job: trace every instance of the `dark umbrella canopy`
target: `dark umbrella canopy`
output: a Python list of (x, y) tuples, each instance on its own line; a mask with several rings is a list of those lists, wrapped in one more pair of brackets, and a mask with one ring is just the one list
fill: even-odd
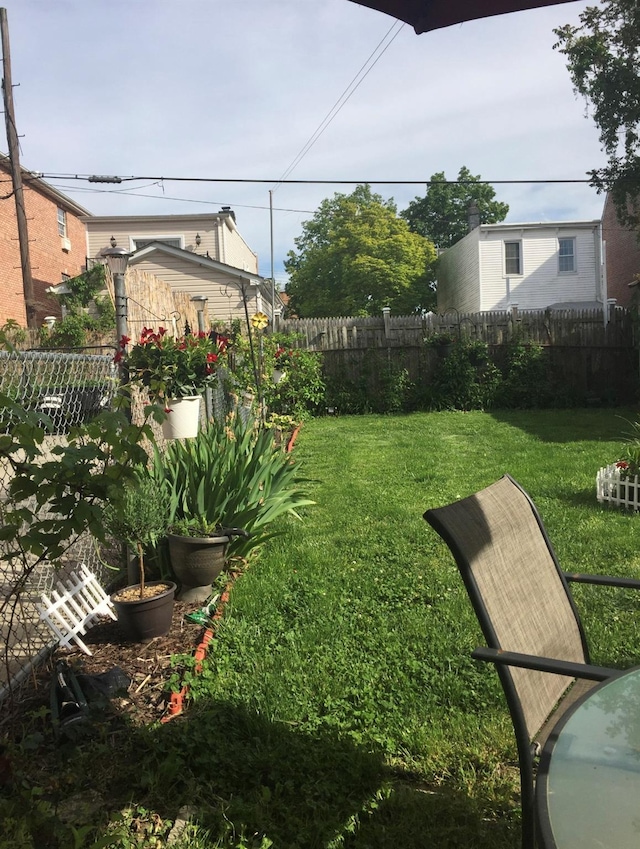
[(413, 26), (417, 34), (475, 19), (567, 2), (572, 2), (572, 0), (521, 0), (517, 2), (511, 0), (440, 0), (350, 0), (359, 4), (388, 14)]

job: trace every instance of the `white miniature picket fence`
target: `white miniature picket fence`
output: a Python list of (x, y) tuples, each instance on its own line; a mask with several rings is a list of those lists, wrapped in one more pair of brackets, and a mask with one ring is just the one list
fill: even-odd
[(638, 476), (622, 477), (616, 463), (599, 469), (596, 478), (596, 495), (598, 502), (631, 509), (636, 511), (640, 510), (640, 484)]
[(95, 624), (101, 616), (109, 616), (113, 621), (117, 619), (111, 600), (105, 593), (94, 574), (82, 563), (76, 572), (70, 574), (64, 582), (59, 581), (49, 595), (43, 594), (41, 603), (37, 603), (40, 619), (45, 621), (58, 638), (60, 646), (66, 647), (73, 641), (88, 655), (93, 655), (79, 635), (85, 635), (88, 628)]

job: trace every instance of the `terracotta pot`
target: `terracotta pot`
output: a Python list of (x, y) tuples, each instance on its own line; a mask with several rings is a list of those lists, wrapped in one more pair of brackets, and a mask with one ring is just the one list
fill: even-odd
[(169, 632), (172, 620), (175, 593), (177, 588), (175, 582), (165, 581), (156, 581), (145, 584), (145, 589), (151, 590), (155, 587), (166, 587), (159, 592), (143, 599), (137, 598), (123, 600), (118, 596), (128, 590), (139, 592), (139, 584), (115, 592), (111, 596), (120, 624), (128, 638), (136, 642), (141, 642), (159, 636), (163, 636)]

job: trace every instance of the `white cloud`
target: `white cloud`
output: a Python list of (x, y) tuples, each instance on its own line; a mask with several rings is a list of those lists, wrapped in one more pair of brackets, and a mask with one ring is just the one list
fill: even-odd
[[(394, 23), (393, 18), (342, 0), (90, 0), (7, 0), (17, 124), (21, 138), (22, 165), (49, 174), (104, 174), (277, 180), (283, 174)], [(401, 182), (425, 180), (437, 170), (454, 179), (461, 165), (491, 180), (579, 179), (603, 162), (595, 128), (574, 96), (562, 56), (552, 50), (554, 27), (576, 20), (586, 3), (578, 2), (483, 20), (418, 36), (406, 25), (292, 174), (294, 180), (372, 180), (374, 191), (395, 199), (400, 210), (425, 188)], [(259, 256), (262, 274), (270, 271), (269, 190), (275, 183), (175, 182), (132, 184), (138, 197), (72, 180), (50, 180), (95, 214), (125, 214), (206, 212), (229, 204), (236, 210), (240, 232)], [(496, 185), (497, 196), (511, 205), (509, 221), (598, 217), (603, 199), (585, 185), (512, 185)], [(325, 197), (352, 190), (352, 185), (280, 185), (274, 193), (275, 275), (282, 279), (282, 262), (302, 224)], [(397, 185), (375, 184), (396, 179)]]

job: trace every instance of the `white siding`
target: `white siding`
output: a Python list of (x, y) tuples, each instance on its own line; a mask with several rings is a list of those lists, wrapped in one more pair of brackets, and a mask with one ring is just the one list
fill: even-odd
[[(506, 309), (516, 303), (520, 309), (542, 309), (557, 303), (572, 303), (602, 301), (602, 291), (599, 244), (600, 235), (598, 222), (555, 222), (550, 224), (482, 225), (441, 255), (438, 276), (438, 309), (441, 313), (447, 308), (455, 308), (461, 311), (486, 311)], [(506, 241), (518, 241), (521, 246), (522, 274), (506, 276), (504, 260), (504, 245)], [(576, 271), (567, 273), (559, 272), (559, 242), (560, 238), (575, 238)]]
[[(598, 272), (596, 258), (596, 229), (559, 228), (553, 227), (547, 230), (537, 229), (530, 232), (526, 229), (503, 231), (494, 230), (485, 232), (481, 244), (482, 290), (481, 311), (505, 309), (515, 302), (520, 309), (543, 309), (555, 303), (593, 301), (600, 297)], [(504, 268), (504, 242), (520, 239), (522, 246), (522, 276), (513, 275), (509, 276), (510, 300), (507, 299), (506, 276)], [(571, 237), (576, 239), (576, 258), (577, 270), (572, 273), (560, 273), (558, 269), (558, 241), (560, 237)]]
[[(210, 258), (254, 274), (258, 274), (258, 257), (250, 250), (229, 215), (213, 215), (209, 216), (192, 216), (90, 217), (84, 218), (87, 228), (87, 256), (98, 259), (102, 250), (110, 247), (110, 239), (114, 235), (118, 246), (130, 251), (135, 249), (134, 239), (180, 238), (180, 248), (204, 255), (209, 254)], [(196, 235), (200, 235), (201, 245), (196, 245)]]
[[(209, 318), (225, 321), (239, 317), (244, 319), (244, 308), (241, 289), (236, 278), (201, 267), (175, 257), (164, 255), (161, 264), (150, 259), (145, 258), (135, 263), (135, 268), (146, 271), (169, 284), (173, 289), (189, 292), (191, 296), (205, 296), (208, 300), (207, 306)], [(258, 310), (257, 301), (258, 286), (247, 286), (248, 309), (250, 316)]]
[(480, 274), (478, 240), (480, 230), (476, 228), (455, 244), (440, 255), (438, 269), (437, 298), (437, 308), (440, 313), (444, 313), (449, 308), (455, 308), (462, 312), (475, 312), (480, 310)]

